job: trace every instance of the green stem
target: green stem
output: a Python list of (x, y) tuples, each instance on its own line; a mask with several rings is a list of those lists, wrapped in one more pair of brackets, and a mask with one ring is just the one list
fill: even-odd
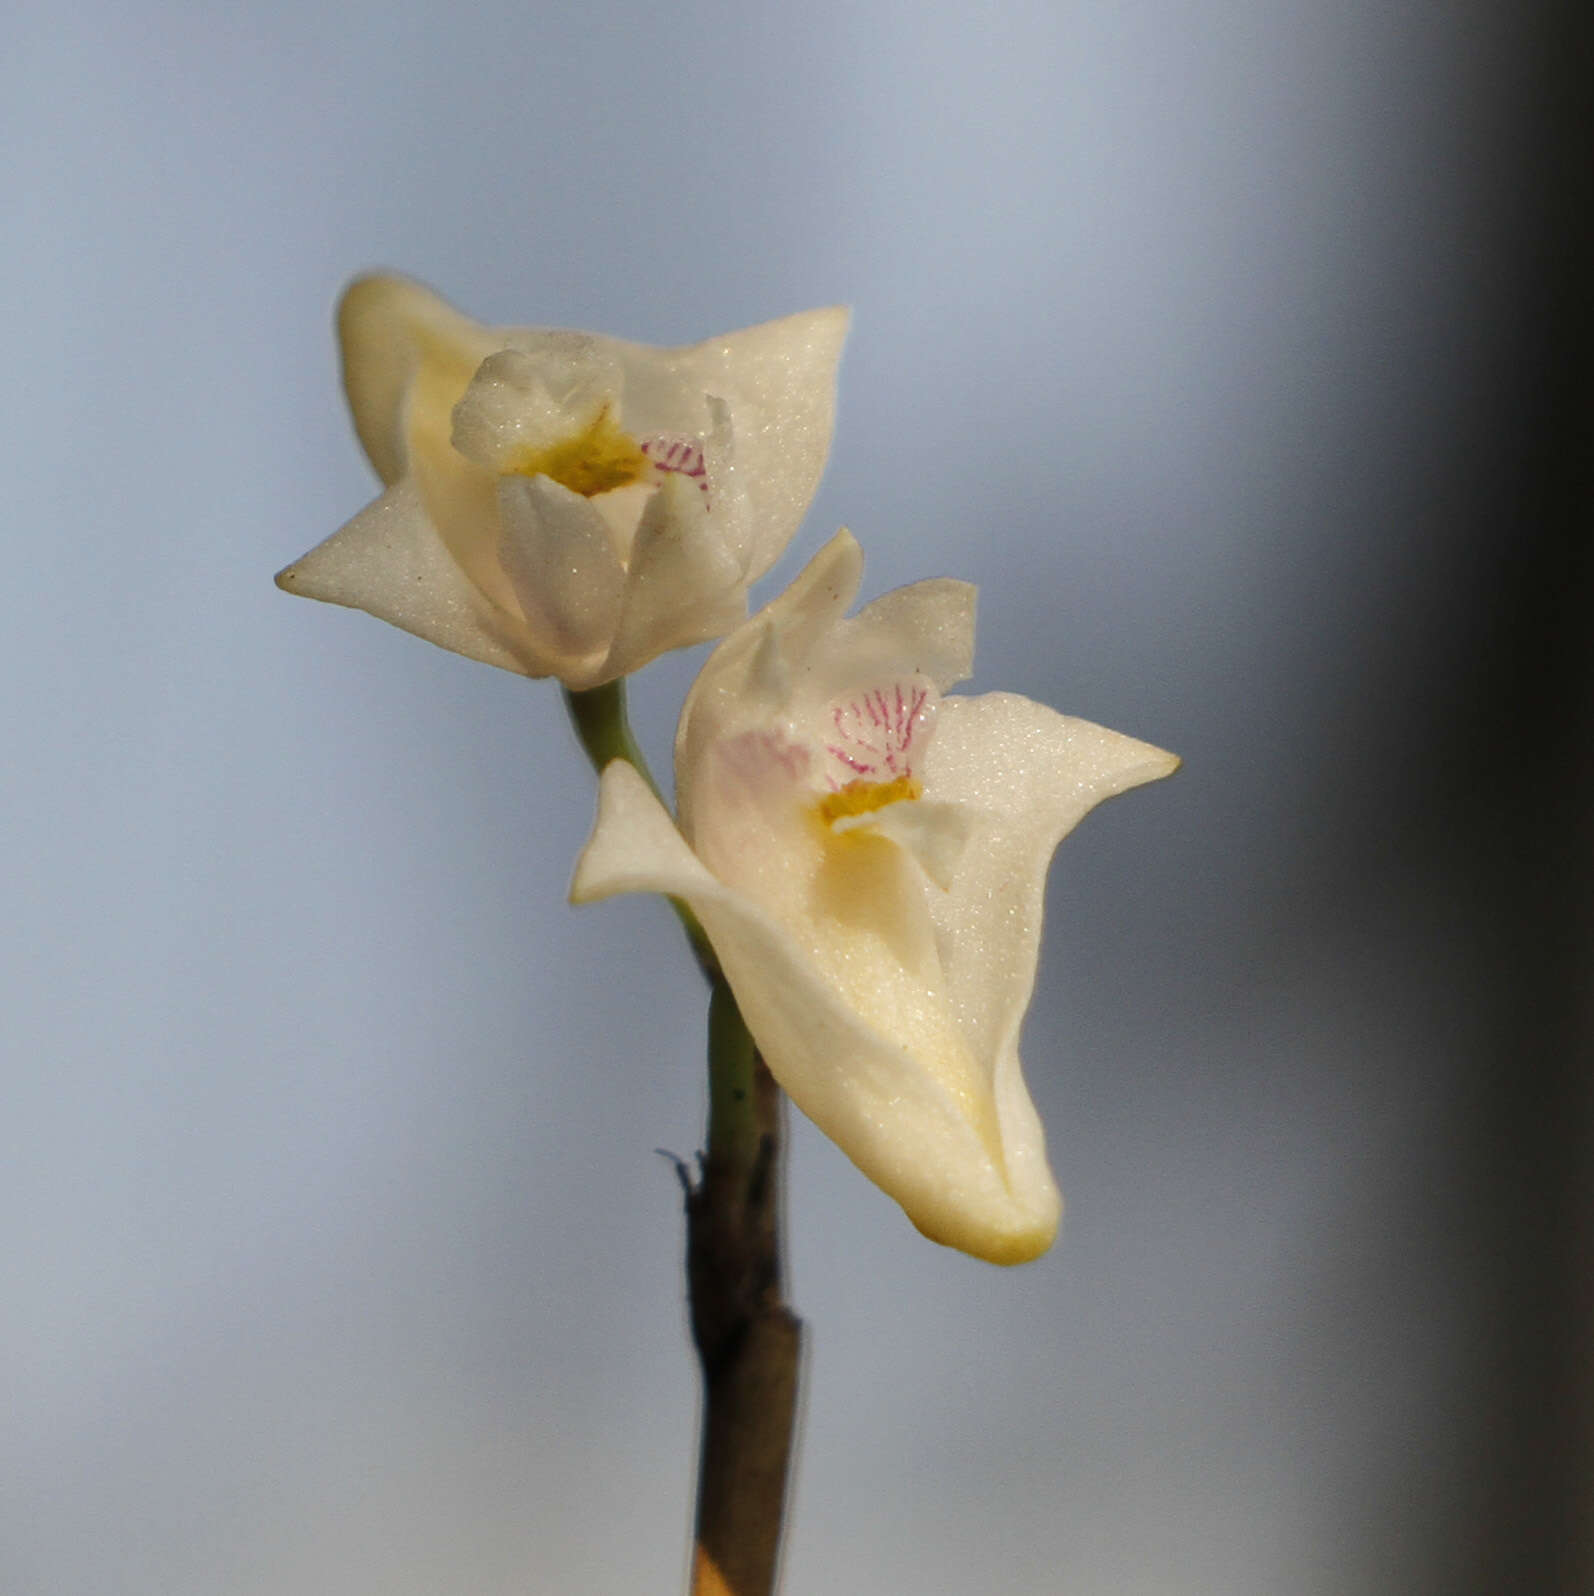
[(586, 690), (564, 689), (564, 698), (574, 729), (595, 770), (599, 773), (616, 758), (626, 760), (641, 774), (662, 804), (665, 800), (629, 725), (624, 678)]
[[(629, 725), (624, 678), (586, 690), (562, 690), (570, 720), (585, 752), (598, 775), (616, 758), (628, 762), (643, 778), (663, 806), (670, 808)], [(705, 931), (690, 907), (684, 901), (671, 896), (668, 901), (681, 923), (700, 969), (711, 983), (719, 978), (719, 965)]]

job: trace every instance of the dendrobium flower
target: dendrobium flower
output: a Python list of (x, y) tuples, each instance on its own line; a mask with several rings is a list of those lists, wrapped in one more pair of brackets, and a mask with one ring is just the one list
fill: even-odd
[(485, 328), (417, 283), (391, 275), (357, 279), (345, 293), (338, 319), (345, 385), (358, 436), (386, 489), (366, 510), (276, 578), (286, 591), (360, 608), (455, 652), (533, 677), (555, 676), (572, 689), (590, 688), (633, 671), (664, 651), (722, 635), (746, 616), (746, 587), (775, 563), (805, 512), (825, 466), (833, 425), (836, 371), (848, 317), (842, 308), (811, 311), (683, 348), (656, 348), (566, 330)]
[(612, 762), (602, 776), (597, 824), (574, 873), (573, 901), (648, 890), (684, 898), (702, 922), (762, 1057), (793, 1100), (930, 1238), (1000, 1264), (1030, 1260), (1051, 1245), (1062, 1209), (1040, 1122), (1023, 1082), (1017, 1043), (1036, 973), (1046, 871), (1057, 842), (1101, 799), (1173, 772), (1178, 759), (1153, 747), (1010, 694), (941, 696), (972, 668), (974, 588), (951, 580), (924, 581), (889, 594), (844, 619), (862, 577), (859, 545), (841, 532), (787, 591), (718, 646), (689, 694), (675, 741), (679, 829), (631, 765)]

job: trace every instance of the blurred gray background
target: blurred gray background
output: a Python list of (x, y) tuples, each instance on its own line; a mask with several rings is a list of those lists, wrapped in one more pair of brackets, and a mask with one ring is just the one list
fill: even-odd
[[(830, 474), (768, 597), (842, 520), (866, 546), (868, 594), (935, 573), (981, 584), (977, 689), (1011, 688), (1182, 752), (1185, 772), (1093, 815), (1060, 852), (1025, 1058), (1070, 1207), (1058, 1249), (1005, 1273), (929, 1245), (806, 1124), (793, 1125), (791, 1276), (812, 1349), (786, 1587), (791, 1596), (1333, 1596), (1594, 1589), (1575, 1509), (1590, 1498), (1588, 1185), (1586, 488), (1586, 231), (1568, 225), (1581, 124), (1568, 9), (1412, 0), (743, 5), (142, 4), (21, 2), (0, 68), (9, 613), (2, 633), (6, 906), (0, 925), (0, 1589), (23, 1596), (440, 1596), (671, 1591), (685, 1568), (696, 1394), (681, 1305), (679, 1192), (656, 1147), (689, 1154), (700, 1137), (702, 995), (661, 903), (564, 906), (593, 794), (553, 691), (437, 651), (360, 615), (285, 598), (269, 579), (372, 495), (337, 387), (330, 307), (355, 270), (386, 264), (428, 279), (473, 315), (676, 343), (834, 300), (855, 307)], [(672, 658), (634, 685), (637, 719), (661, 762), (696, 658)]]

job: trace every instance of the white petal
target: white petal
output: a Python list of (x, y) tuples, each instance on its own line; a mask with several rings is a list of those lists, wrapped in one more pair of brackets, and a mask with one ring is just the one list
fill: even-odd
[(685, 699), (677, 733), (675, 755), (678, 806), (686, 835), (695, 836), (692, 814), (692, 780), (708, 744), (736, 729), (732, 722), (748, 715), (747, 691), (754, 673), (767, 680), (771, 646), (788, 662), (804, 659), (816, 639), (838, 620), (855, 596), (862, 573), (862, 553), (851, 533), (843, 529), (812, 559), (787, 590), (763, 608), (753, 620), (726, 638), (708, 659)]
[(636, 531), (619, 620), (605, 672), (610, 677), (627, 674), (663, 652), (724, 635), (745, 618), (746, 601), (739, 563), (717, 538), (705, 512), (702, 495), (693, 478), (668, 472), (646, 505)]
[(657, 489), (653, 483), (635, 482), (592, 495), (589, 502), (602, 517), (609, 531), (611, 545), (622, 565), (629, 567), (633, 558), (633, 550), (642, 516)]
[[(869, 651), (892, 661), (892, 674), (916, 674), (929, 677), (943, 694), (972, 673), (977, 589), (972, 583), (947, 578), (925, 580), (891, 591), (863, 607), (854, 617), (839, 622), (825, 652), (846, 659)], [(865, 679), (873, 672), (864, 669), (857, 679)]]
[(618, 759), (606, 767), (600, 779), (598, 812), (594, 830), (576, 864), (569, 896), (573, 904), (584, 904), (621, 894), (644, 892), (676, 893), (681, 885), (696, 891), (712, 890), (715, 881), (687, 845), (665, 808), (633, 767)]
[(276, 582), (286, 592), (361, 609), (449, 650), (525, 675), (548, 675), (545, 661), (519, 637), (510, 619), (497, 612), (455, 562), (426, 514), (409, 479), (398, 482), (331, 537), (277, 575)]
[(391, 486), (403, 474), (412, 480), (431, 523), (466, 575), (501, 612), (514, 610), (513, 594), (498, 565), (496, 548), (498, 535), (493, 475), (451, 447), (452, 412), (482, 361), (500, 347), (499, 335), (457, 312), (432, 291), (409, 279), (388, 274), (358, 278), (344, 293), (338, 320), (345, 386), (358, 435), (383, 481)]
[(834, 424), (836, 373), (849, 319), (845, 308), (833, 307), (802, 313), (681, 348), (667, 349), (609, 341), (608, 346), (625, 367), (625, 425), (642, 433), (682, 431), (701, 438), (712, 435), (714, 402), (724, 402), (733, 435), (733, 447), (710, 476), (715, 502), (746, 496), (758, 513), (746, 523), (747, 577), (753, 581), (778, 559), (803, 517), (823, 472)]
[[(972, 1046), (990, 1065), (1004, 1132), (1035, 1117), (1021, 1077), (1017, 1038), (1035, 981), (1047, 869), (1056, 845), (1092, 807), (1107, 797), (1171, 773), (1179, 764), (1175, 757), (1144, 743), (1008, 693), (942, 700), (938, 725), (921, 772), (927, 799), (967, 806), (978, 823), (947, 893), (930, 895), (929, 910), (936, 923), (951, 1003)], [(1044, 1169), (1013, 1166), (1014, 1180), (1049, 1181)]]
[(464, 390), (480, 361), (497, 346), (493, 333), (458, 312), (424, 285), (396, 275), (377, 274), (357, 278), (342, 295), (337, 318), (345, 388), (359, 440), (382, 481), (391, 486), (405, 473), (410, 455), (409, 416), (435, 402), (434, 390), (442, 388), (448, 409)]
[(499, 479), (498, 493), (502, 532), (499, 554), (531, 633), (549, 654), (561, 660), (560, 676), (568, 681), (567, 669), (579, 672), (581, 660), (606, 650), (620, 609), (625, 573), (615, 553), (605, 520), (586, 498), (545, 477), (507, 476)]
[(725, 400), (736, 439), (730, 469), (735, 484), (746, 483), (759, 512), (748, 557), (748, 580), (756, 580), (782, 553), (808, 508), (824, 470), (833, 431), (837, 369), (850, 318), (845, 308), (833, 307), (798, 314), (716, 338), (681, 354), (683, 370), (700, 382), (702, 392)]
[(721, 539), (736, 558), (745, 582), (752, 582), (758, 573), (751, 569), (755, 552), (763, 547), (759, 536), (761, 508), (750, 495), (746, 473), (736, 473), (736, 444), (730, 407), (721, 399), (710, 395), (707, 400), (709, 424), (702, 442), (708, 503)]
[[(995, 1262), (1016, 1263), (1042, 1253), (1054, 1236), (1061, 1205), (1055, 1189), (1031, 1180), (1015, 1191), (964, 1100), (936, 1068), (884, 1027), (876, 1030), (816, 967), (808, 950), (747, 897), (718, 881), (698, 860), (634, 769), (618, 761), (603, 772), (597, 826), (576, 870), (571, 898), (580, 903), (622, 892), (657, 891), (684, 897), (699, 915), (715, 946), (748, 1025), (773, 1073), (795, 1102), (866, 1174), (900, 1203), (916, 1226), (933, 1239)], [(1017, 1127), (1034, 1144), (1002, 1150), (1026, 1168), (1046, 1165), (1038, 1125)]]
[(776, 626), (767, 617), (763, 620), (757, 648), (751, 655), (746, 675), (746, 688), (751, 705), (756, 713), (772, 715), (789, 705), (792, 691), (791, 673)]

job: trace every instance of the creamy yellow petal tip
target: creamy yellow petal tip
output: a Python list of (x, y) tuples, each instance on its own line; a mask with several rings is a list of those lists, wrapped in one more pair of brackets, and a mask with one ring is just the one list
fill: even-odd
[(913, 1219), (915, 1227), (926, 1239), (1000, 1267), (1012, 1267), (1035, 1261), (1046, 1254), (1055, 1243), (1060, 1227), (1058, 1217), (1041, 1221), (1028, 1228), (989, 1230), (965, 1223), (943, 1230), (935, 1229), (928, 1223)]

